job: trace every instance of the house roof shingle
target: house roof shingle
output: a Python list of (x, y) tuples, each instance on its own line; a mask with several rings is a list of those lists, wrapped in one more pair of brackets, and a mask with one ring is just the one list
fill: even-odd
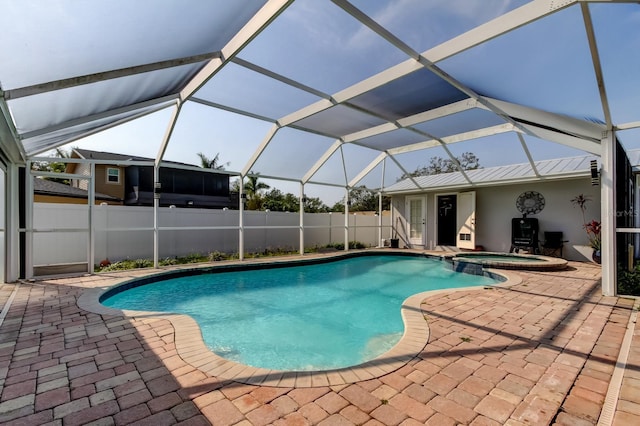
[[(61, 196), (75, 198), (88, 198), (88, 191), (57, 182), (40, 178), (34, 177), (34, 193), (44, 195)], [(96, 193), (94, 197), (98, 200), (111, 201), (121, 201), (117, 198), (106, 194)]]

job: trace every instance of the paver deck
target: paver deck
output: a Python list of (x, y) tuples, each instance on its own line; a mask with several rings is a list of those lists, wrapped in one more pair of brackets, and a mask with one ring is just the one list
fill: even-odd
[[(0, 285), (0, 423), (7, 425), (122, 425), (126, 424), (173, 425), (269, 425), (486, 425), (587, 425), (610, 419), (617, 425), (640, 424), (640, 325), (626, 334), (630, 319), (635, 320), (634, 298), (600, 296), (599, 266), (572, 262), (568, 270), (551, 272), (517, 272), (523, 281), (513, 286), (437, 293), (424, 299), (420, 305), (429, 327), (429, 338), (421, 352), (395, 370), (377, 378), (336, 385), (325, 382), (313, 387), (275, 386), (242, 383), (209, 374), (179, 356), (181, 339), (176, 339), (174, 325), (166, 318), (150, 315), (127, 317), (94, 313), (80, 308), (77, 302), (86, 289), (109, 286), (150, 271), (118, 273), (26, 283)], [(625, 342), (631, 342), (623, 371), (615, 366)], [(621, 378), (613, 404), (609, 406), (606, 398), (617, 376)]]

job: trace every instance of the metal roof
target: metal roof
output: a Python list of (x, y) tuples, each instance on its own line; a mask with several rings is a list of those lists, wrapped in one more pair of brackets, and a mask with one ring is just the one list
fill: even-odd
[(448, 189), (478, 187), (501, 184), (510, 184), (538, 180), (543, 175), (545, 180), (564, 179), (590, 176), (590, 162), (598, 158), (592, 155), (539, 161), (534, 163), (535, 168), (528, 163), (478, 169), (465, 171), (466, 177), (474, 183), (469, 183), (461, 172), (445, 173), (404, 179), (386, 188), (387, 194), (395, 194), (404, 192), (429, 191), (439, 191)]
[[(570, 150), (599, 155), (603, 132), (616, 130), (624, 144), (626, 133), (640, 130), (640, 74), (635, 52), (640, 39), (637, 22), (640, 8), (636, 1), (556, 0), (411, 1), (325, 0), (253, 0), (140, 2), (96, 0), (86, 4), (68, 0), (51, 3), (2, 1), (3, 28), (0, 34), (0, 148), (11, 162), (21, 163), (50, 150), (104, 130), (165, 111), (169, 113), (162, 141), (145, 141), (157, 163), (191, 147), (194, 139), (206, 140), (207, 152), (220, 152), (223, 159), (242, 154), (232, 168), (243, 177), (252, 173), (308, 184), (379, 187), (391, 184), (434, 154), (453, 159), (465, 150), (476, 151), (491, 147), (483, 157), (493, 159), (516, 153), (541, 175), (561, 173), (559, 162), (544, 162), (545, 146), (560, 144)], [(455, 175), (469, 184), (491, 179), (514, 179), (527, 173), (526, 165), (514, 170), (497, 168), (491, 177), (486, 170)]]

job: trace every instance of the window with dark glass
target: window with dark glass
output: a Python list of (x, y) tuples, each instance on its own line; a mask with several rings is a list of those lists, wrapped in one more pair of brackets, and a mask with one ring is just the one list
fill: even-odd
[(120, 183), (120, 170), (117, 168), (107, 168), (107, 172), (106, 174), (108, 183)]

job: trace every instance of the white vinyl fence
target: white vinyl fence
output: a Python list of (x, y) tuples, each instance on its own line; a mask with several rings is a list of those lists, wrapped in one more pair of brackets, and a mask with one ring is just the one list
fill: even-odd
[[(232, 210), (160, 208), (158, 224), (159, 232), (159, 258), (216, 252), (233, 253), (239, 252), (239, 211)], [(89, 208), (85, 205), (35, 203), (33, 217), (33, 266), (87, 263), (89, 250)], [(105, 259), (112, 261), (127, 259), (152, 259), (154, 251), (153, 231), (154, 221), (153, 207), (98, 205), (93, 208), (94, 250), (94, 265)], [(279, 212), (245, 211), (243, 219), (244, 253), (261, 252), (270, 249), (298, 250), (300, 243), (300, 213)], [(345, 241), (345, 214), (335, 213), (305, 213), (304, 218), (304, 248), (320, 247)], [(350, 213), (349, 218), (349, 241), (357, 241), (369, 246), (378, 246), (382, 239), (390, 238), (390, 216), (382, 216), (382, 229), (378, 223), (378, 216)]]

